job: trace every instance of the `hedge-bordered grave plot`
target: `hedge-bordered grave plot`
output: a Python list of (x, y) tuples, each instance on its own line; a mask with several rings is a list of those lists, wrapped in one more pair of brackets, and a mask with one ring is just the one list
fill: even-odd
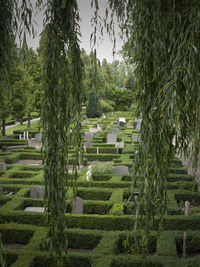
[[(67, 208), (66, 212), (68, 243), (68, 255), (63, 254), (64, 260), (63, 266), (78, 267), (91, 267), (152, 266), (159, 267), (182, 266), (200, 266), (200, 197), (194, 177), (187, 174), (187, 170), (182, 167), (180, 160), (174, 158), (171, 162), (170, 173), (167, 178), (168, 196), (168, 213), (165, 217), (165, 229), (160, 236), (157, 235), (158, 225), (156, 220), (148, 245), (148, 252), (146, 256), (130, 253), (130, 246), (125, 247), (124, 243), (129, 232), (133, 228), (137, 201), (137, 188), (133, 188), (133, 193), (129, 190), (133, 179), (131, 175), (135, 153), (138, 147), (139, 138), (137, 126), (129, 113), (123, 113), (127, 120), (119, 122), (120, 113), (109, 115), (105, 118), (85, 120), (82, 123), (83, 147), (83, 155), (80, 159), (81, 166), (77, 183), (77, 203), (75, 204), (72, 187), (67, 191)], [(34, 147), (28, 146), (0, 152), (0, 161), (6, 163), (6, 169), (0, 170), (0, 229), (8, 266), (17, 267), (38, 267), (55, 266), (54, 258), (51, 258), (46, 243), (46, 229), (44, 225), (44, 204), (43, 200), (44, 190), (42, 155), (40, 151)], [(186, 232), (186, 258), (183, 257), (183, 246), (184, 232)], [(185, 201), (190, 201), (189, 215), (185, 216)], [(70, 159), (73, 159), (73, 146), (70, 150)], [(7, 138), (6, 145), (10, 143)], [(15, 144), (20, 141), (15, 139)], [(25, 146), (27, 141), (23, 141)]]

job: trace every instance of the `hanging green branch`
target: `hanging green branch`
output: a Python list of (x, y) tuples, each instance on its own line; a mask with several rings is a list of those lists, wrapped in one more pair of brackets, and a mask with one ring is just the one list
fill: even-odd
[[(74, 164), (78, 165), (78, 159), (80, 148), (80, 122), (81, 100), (82, 74), (82, 65), (80, 57), (80, 53), (78, 37), (79, 37), (79, 17), (77, 4), (75, 0), (66, 1), (60, 0), (47, 2), (46, 19), (46, 46), (44, 54), (44, 92), (42, 110), (43, 141), (44, 157), (45, 200), (46, 222), (48, 229), (48, 239), (51, 249), (55, 251), (58, 266), (62, 266), (62, 250), (66, 251), (67, 246), (66, 227), (66, 219), (65, 215), (66, 209), (66, 192), (69, 185), (69, 178), (68, 167), (69, 163), (68, 152), (68, 148), (71, 144), (71, 135), (77, 147), (75, 157)], [(77, 168), (75, 168), (75, 181), (77, 178)]]
[[(5, 104), (7, 104), (7, 100), (11, 98), (11, 94), (12, 94), (10, 86), (9, 77), (9, 73), (12, 67), (14, 59), (14, 55), (15, 39), (17, 33), (18, 33), (21, 41), (21, 34), (19, 34), (23, 31), (29, 30), (32, 22), (32, 9), (29, 1), (23, 1), (19, 4), (17, 0), (2, 0), (0, 6), (0, 37), (1, 35), (0, 42), (0, 115), (3, 119), (5, 115), (4, 111), (5, 109)], [(3, 255), (3, 249), (2, 244), (0, 238), (0, 263), (2, 267), (7, 266)], [(25, 43), (26, 38), (25, 33), (23, 39)]]
[[(192, 148), (195, 164), (200, 148), (200, 108), (200, 99), (199, 76), (200, 58), (199, 54), (200, 48), (200, 41), (199, 37), (200, 31), (200, 4), (198, 0), (188, 1), (178, 1), (172, 0), (168, 1), (124, 0), (126, 1), (112, 0), (108, 0), (108, 10), (111, 9), (111, 23), (107, 25), (112, 27), (112, 21), (115, 13), (116, 14), (122, 30), (128, 35), (130, 53), (132, 60), (136, 65), (135, 73), (140, 90), (137, 96), (138, 106), (138, 113), (142, 116), (141, 140), (135, 163), (135, 175), (138, 174), (138, 178), (136, 182), (139, 190), (137, 218), (135, 226), (135, 229), (143, 230), (147, 240), (154, 223), (154, 217), (158, 215), (160, 231), (164, 226), (164, 216), (167, 211), (166, 178), (168, 173), (169, 164), (174, 151), (188, 153), (190, 141), (192, 144)], [(172, 144), (173, 137), (176, 140), (174, 148)]]

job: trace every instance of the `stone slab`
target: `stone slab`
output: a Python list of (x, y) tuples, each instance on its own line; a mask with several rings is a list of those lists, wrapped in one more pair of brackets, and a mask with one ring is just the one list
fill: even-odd
[(33, 212), (43, 213), (44, 211), (44, 207), (26, 207), (24, 210), (24, 211)]
[(93, 147), (93, 143), (88, 141), (89, 142), (84, 142), (84, 146), (87, 147)]
[(94, 133), (90, 132), (86, 132), (84, 138), (85, 141), (92, 141), (93, 139)]
[(118, 175), (124, 175), (129, 174), (129, 168), (126, 166), (122, 165), (117, 165), (119, 166), (115, 166), (113, 169), (113, 174)]
[(0, 162), (0, 171), (6, 171), (7, 169), (7, 164), (3, 162)]
[(113, 133), (108, 133), (107, 136), (107, 143), (109, 144), (110, 143), (117, 142), (117, 134)]
[(44, 187), (32, 187), (30, 190), (30, 198), (43, 198), (44, 196), (44, 189), (45, 191)]
[(83, 199), (79, 197), (76, 197), (76, 198), (72, 200), (72, 214), (83, 214)]
[(42, 133), (37, 133), (35, 136), (35, 141), (37, 142), (41, 142), (42, 140)]

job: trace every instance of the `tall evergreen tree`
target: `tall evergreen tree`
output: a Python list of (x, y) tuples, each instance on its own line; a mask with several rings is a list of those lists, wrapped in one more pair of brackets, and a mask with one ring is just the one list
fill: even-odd
[(86, 109), (86, 113), (87, 117), (92, 118), (100, 117), (102, 113), (102, 111), (100, 103), (98, 99), (98, 98), (94, 84), (93, 84), (91, 88), (91, 92), (90, 93), (88, 105)]

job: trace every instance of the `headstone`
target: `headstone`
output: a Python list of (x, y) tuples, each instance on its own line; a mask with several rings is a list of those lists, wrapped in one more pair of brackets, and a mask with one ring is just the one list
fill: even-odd
[(43, 198), (44, 196), (44, 187), (32, 187), (30, 190), (30, 198)]
[(185, 216), (188, 216), (189, 214), (189, 210), (190, 202), (189, 201), (185, 201)]
[(132, 136), (132, 141), (138, 141), (140, 139), (139, 134), (140, 133), (133, 133)]
[(6, 163), (2, 162), (0, 162), (0, 171), (6, 171), (7, 170), (7, 166)]
[(34, 212), (43, 213), (44, 211), (44, 207), (27, 207), (23, 210), (25, 211)]
[(95, 133), (99, 131), (98, 130), (97, 128), (89, 128), (89, 132), (91, 133)]
[(0, 195), (4, 194), (3, 193), (3, 189), (4, 188), (0, 187)]
[[(91, 142), (84, 142), (84, 146), (87, 147), (93, 147), (93, 143)], [(86, 151), (85, 150), (85, 152), (86, 152)]]
[(97, 126), (96, 127), (98, 131), (101, 131), (102, 129), (101, 125), (97, 124)]
[(14, 192), (12, 191), (5, 196), (9, 196), (14, 195)]
[(85, 145), (83, 147), (85, 154), (87, 150), (87, 149)]
[(124, 142), (116, 142), (115, 145), (116, 148), (124, 148)]
[(93, 139), (94, 133), (90, 132), (86, 132), (85, 135), (84, 140), (87, 141), (92, 141)]
[(88, 120), (85, 120), (81, 123), (83, 124), (81, 125), (90, 124), (90, 121)]
[(76, 198), (72, 200), (72, 214), (83, 214), (83, 199), (79, 197), (76, 197)]
[(140, 131), (141, 127), (141, 123), (142, 121), (143, 120), (139, 119), (136, 121), (137, 123), (135, 130)]
[(129, 174), (129, 168), (126, 166), (122, 165), (117, 165), (119, 166), (115, 166), (113, 169), (113, 174), (118, 175), (124, 175)]
[(126, 122), (126, 119), (124, 118), (119, 118), (118, 125), (120, 126), (124, 126)]
[(108, 133), (107, 136), (107, 143), (113, 143), (117, 142), (117, 134), (112, 133)]
[(35, 136), (35, 141), (40, 142), (42, 141), (42, 133), (37, 133)]
[(97, 147), (97, 156), (99, 153), (99, 147)]

